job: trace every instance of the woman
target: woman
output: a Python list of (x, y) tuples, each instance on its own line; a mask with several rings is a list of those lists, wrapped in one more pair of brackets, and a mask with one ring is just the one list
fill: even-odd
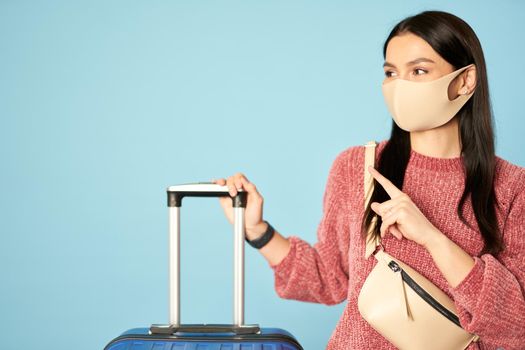
[[(385, 250), (419, 271), (454, 300), (462, 328), (481, 337), (479, 342), (470, 344), (469, 349), (525, 349), (525, 169), (495, 156), (486, 67), (480, 43), (470, 26), (455, 16), (444, 12), (428, 11), (405, 19), (395, 26), (384, 44), (385, 72), (383, 91), (387, 105), (393, 117), (391, 137), (379, 143), (376, 151), (377, 169), (367, 169), (376, 180), (370, 203), (363, 212), (364, 147), (349, 147), (338, 155), (331, 168), (323, 201), (323, 217), (318, 228), (318, 242), (312, 246), (296, 236), (284, 237), (263, 221), (263, 199), (255, 186), (241, 173), (213, 182), (228, 186), (232, 197), (241, 188), (249, 192), (246, 213), (246, 239), (253, 242), (275, 272), (276, 291), (280, 297), (331, 305), (348, 300), (343, 314), (329, 341), (327, 349), (396, 349), (360, 316), (357, 306), (359, 291), (375, 263), (373, 258), (365, 259), (365, 229), (378, 218), (373, 233), (381, 237)], [(231, 200), (222, 197), (221, 204), (232, 223)]]

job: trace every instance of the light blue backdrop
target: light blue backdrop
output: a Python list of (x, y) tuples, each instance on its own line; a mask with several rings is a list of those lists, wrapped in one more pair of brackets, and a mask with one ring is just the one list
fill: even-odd
[[(525, 3), (518, 1), (376, 1), (372, 2), (328, 1), (0, 1), (0, 320), (2, 349), (99, 349), (125, 329), (167, 322), (167, 216), (165, 190), (166, 185), (224, 177), (242, 170), (257, 185), (265, 198), (265, 217), (285, 235), (295, 234), (314, 244), (328, 170), (337, 153), (350, 146), (388, 137), (391, 123), (381, 96), (382, 43), (393, 25), (404, 17), (426, 9), (448, 10), (467, 20), (478, 34), (485, 50), (497, 127), (497, 155), (525, 166), (522, 72)], [(232, 234), (216, 199), (187, 199), (183, 208), (182, 319), (184, 323), (231, 323)], [(310, 350), (323, 349), (345, 305), (331, 307), (280, 299), (275, 292), (273, 275), (265, 260), (254, 249), (247, 249), (246, 322), (288, 329)]]

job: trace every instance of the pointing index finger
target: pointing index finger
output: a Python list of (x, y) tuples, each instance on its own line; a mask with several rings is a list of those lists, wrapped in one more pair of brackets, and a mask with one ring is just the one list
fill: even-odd
[(381, 185), (385, 190), (390, 197), (393, 198), (397, 197), (402, 194), (404, 193), (396, 187), (390, 180), (385, 177), (377, 170), (371, 166), (369, 166), (368, 169), (371, 174)]

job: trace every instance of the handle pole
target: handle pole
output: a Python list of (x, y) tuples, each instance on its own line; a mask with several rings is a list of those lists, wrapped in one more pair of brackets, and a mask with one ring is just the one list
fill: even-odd
[(170, 324), (176, 326), (180, 326), (180, 207), (169, 207), (169, 282), (169, 316)]
[(244, 258), (245, 260), (244, 251), (244, 207), (234, 207), (234, 302), (234, 311), (233, 309), (234, 317), (233, 324), (240, 327), (244, 325)]

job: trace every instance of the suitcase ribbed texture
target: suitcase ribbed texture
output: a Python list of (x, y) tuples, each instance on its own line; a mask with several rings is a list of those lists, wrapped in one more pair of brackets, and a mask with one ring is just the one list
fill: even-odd
[(263, 344), (259, 343), (214, 343), (190, 343), (178, 344), (162, 342), (131, 341), (130, 341), (119, 344), (117, 344), (109, 348), (109, 350), (296, 350), (296, 347), (291, 347), (285, 344), (275, 343), (276, 344), (266, 343)]
[[(199, 335), (195, 334), (187, 334), (188, 338), (184, 339), (177, 339), (166, 337), (168, 339), (160, 339), (154, 335), (150, 335), (147, 328), (137, 328), (128, 330), (108, 344), (104, 350), (302, 350), (302, 348), (294, 337), (288, 332), (282, 329), (276, 328), (262, 328), (261, 333), (257, 335), (239, 336), (224, 334), (216, 334), (204, 333)], [(193, 335), (202, 339), (188, 339)]]

